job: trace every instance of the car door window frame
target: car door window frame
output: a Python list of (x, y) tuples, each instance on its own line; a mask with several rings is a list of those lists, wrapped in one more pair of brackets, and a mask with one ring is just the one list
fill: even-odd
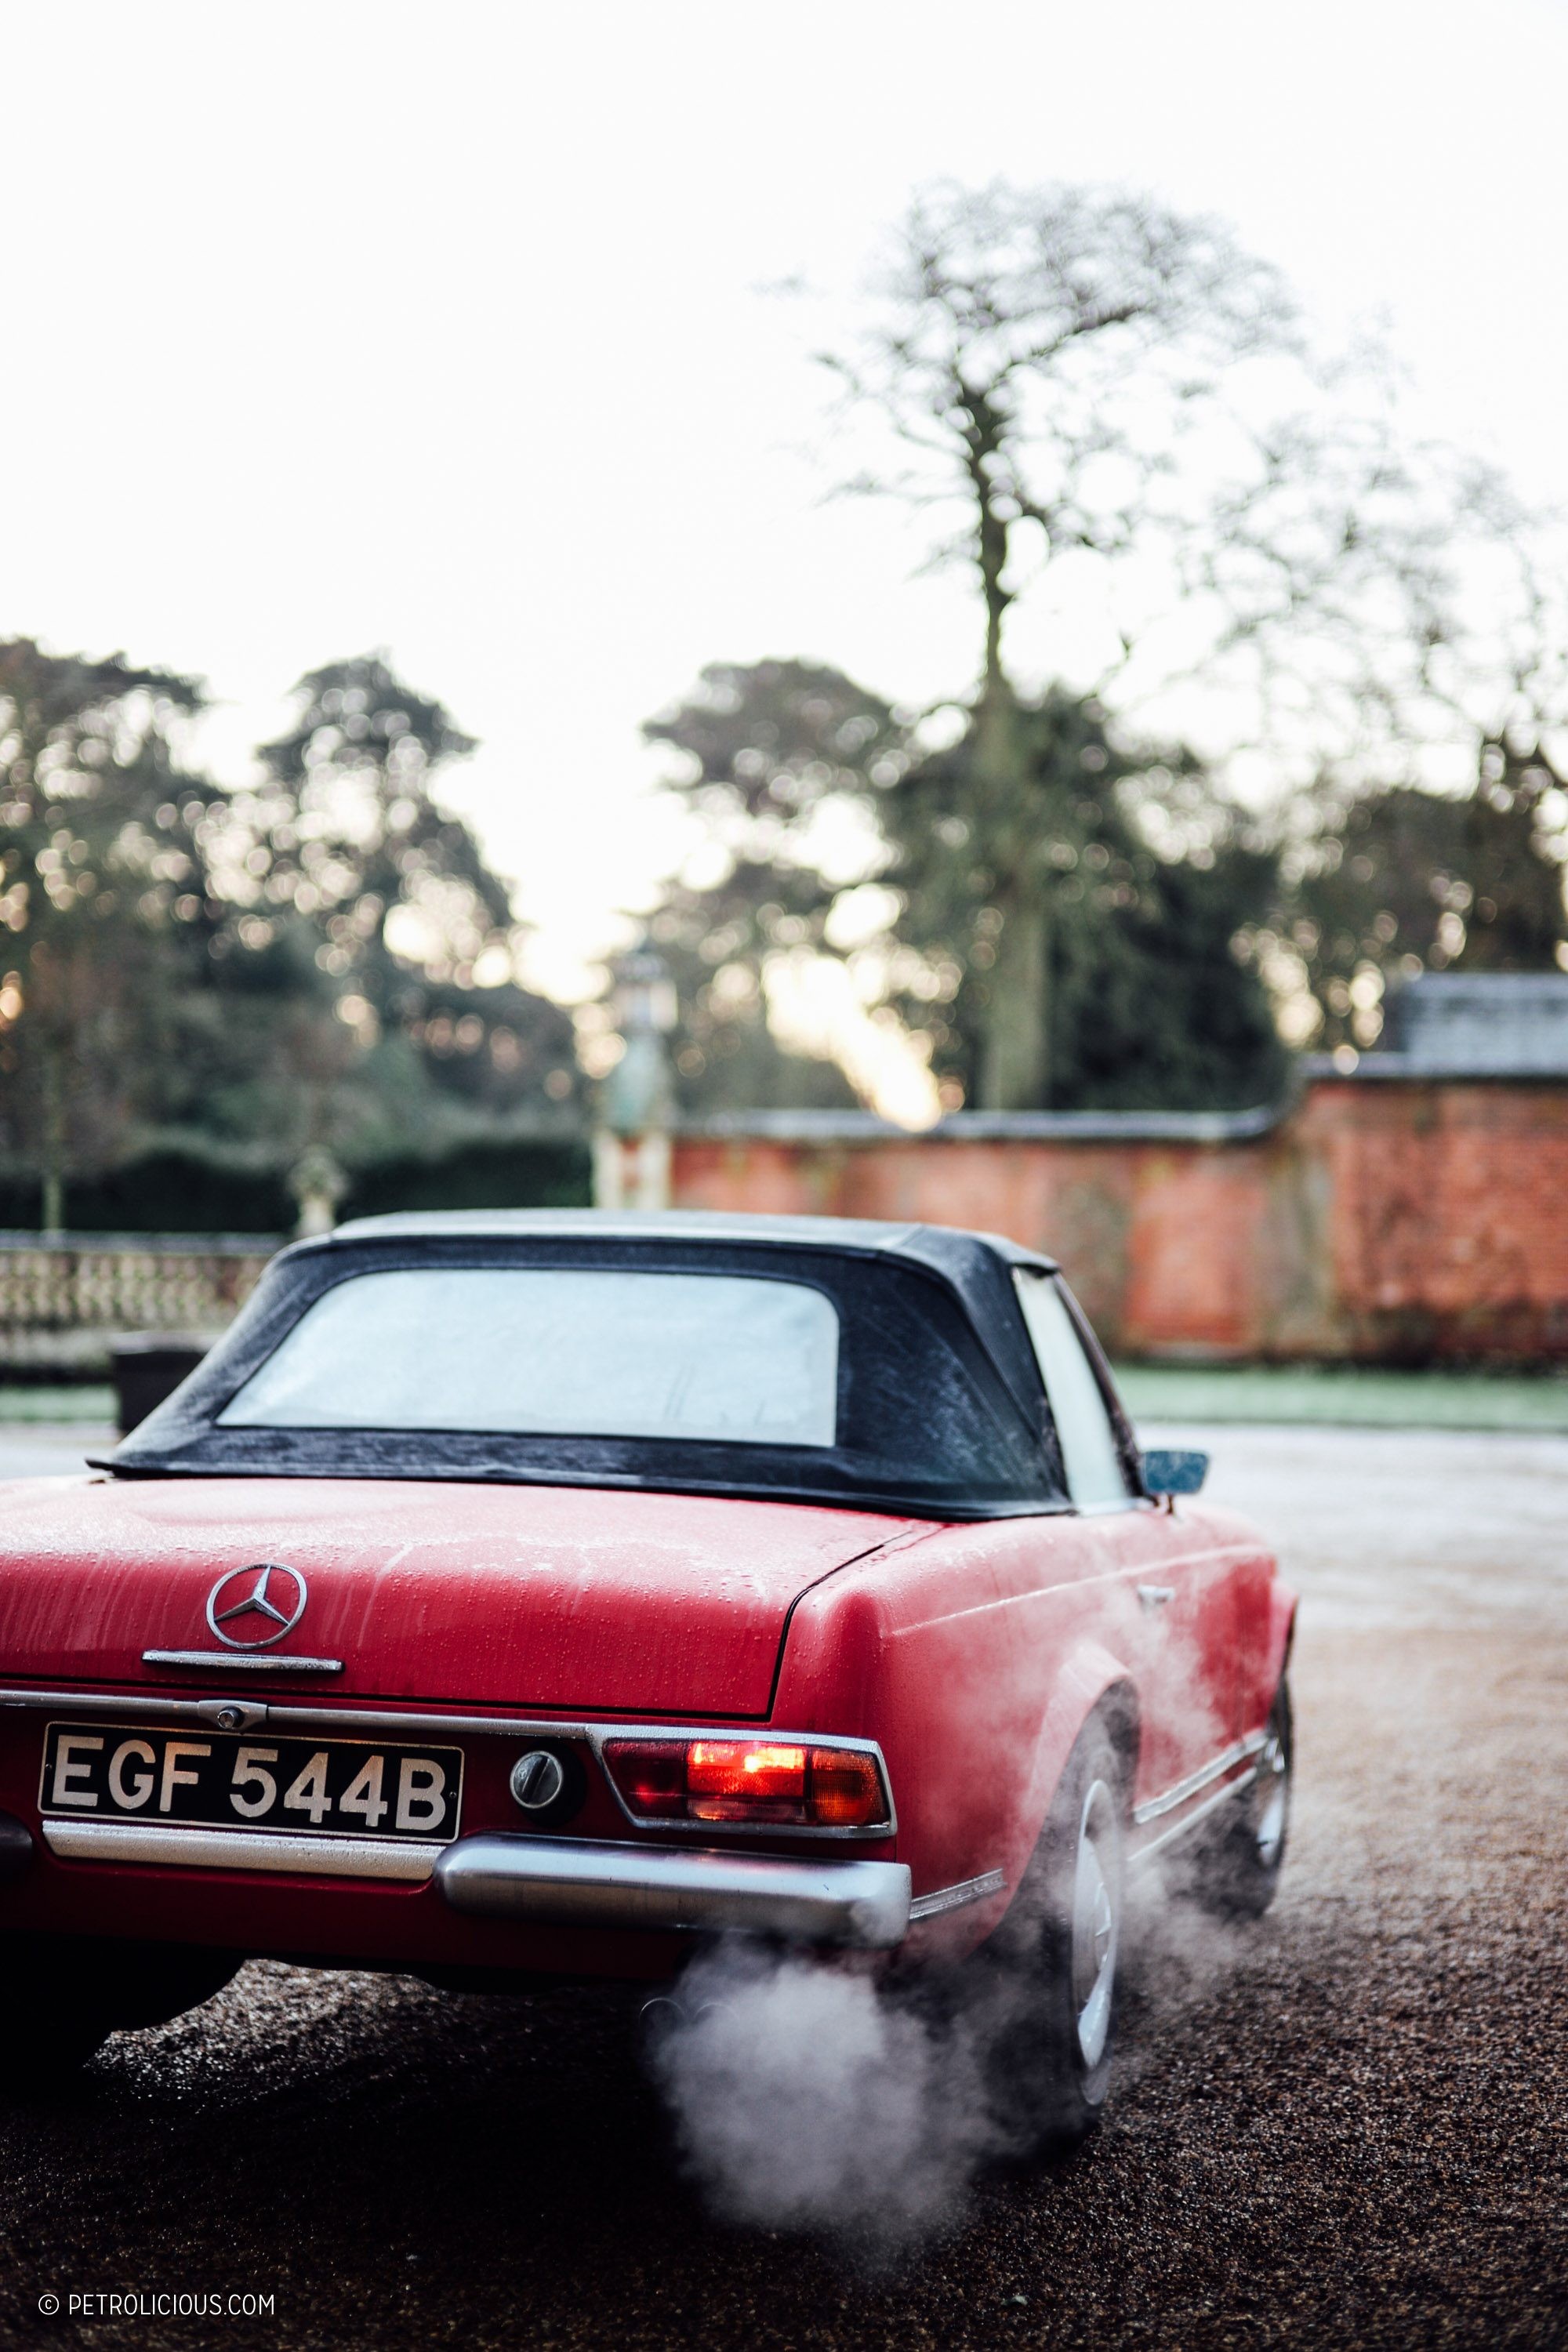
[[(1044, 1401), (1047, 1440), (1058, 1457), (1063, 1486), (1073, 1509), (1089, 1517), (1118, 1513), (1128, 1509), (1154, 1507), (1142, 1485), (1140, 1447), (1117, 1391), (1108, 1360), (1092, 1328), (1066, 1281), (1058, 1274), (1034, 1273), (1025, 1267), (1014, 1268), (1015, 1286)], [(1126, 1492), (1124, 1496), (1084, 1505), (1073, 1498), (1051, 1398), (1025, 1308), (1023, 1285), (1032, 1281), (1048, 1283), (1061, 1302), (1069, 1326), (1077, 1337), (1106, 1413)]]

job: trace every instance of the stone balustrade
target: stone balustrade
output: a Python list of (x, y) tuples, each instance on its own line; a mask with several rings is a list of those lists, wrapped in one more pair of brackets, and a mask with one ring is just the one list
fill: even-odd
[(282, 1238), (269, 1235), (57, 1234), (0, 1230), (0, 1377), (35, 1374), (105, 1375), (113, 1339), (131, 1331), (209, 1338), (227, 1324), (247, 1297)]

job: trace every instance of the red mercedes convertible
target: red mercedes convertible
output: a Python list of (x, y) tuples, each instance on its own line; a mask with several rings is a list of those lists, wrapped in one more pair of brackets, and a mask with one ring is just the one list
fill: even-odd
[(819, 1954), (825, 1965), (983, 1971), (1005, 1988), (996, 2078), (1044, 2134), (1081, 2130), (1106, 2096), (1129, 1876), (1186, 1840), (1203, 1893), (1235, 1911), (1261, 1910), (1281, 1869), (1289, 1794), (1291, 1596), (1250, 1527), (1193, 1501), (1205, 1457), (1139, 1452), (1100, 1351), (1054, 1264), (1001, 1239), (956, 1230), (800, 1218), (498, 1213), (370, 1219), (282, 1252), (226, 1336), (177, 1391), (88, 1475), (0, 1488), (0, 1978), (6, 2034), (0, 2083), (81, 2061), (111, 2030), (159, 2021), (210, 1996), (252, 1955), (412, 1973), (446, 1987), (525, 1987), (565, 1976), (668, 1981), (705, 1937), (735, 1933)]

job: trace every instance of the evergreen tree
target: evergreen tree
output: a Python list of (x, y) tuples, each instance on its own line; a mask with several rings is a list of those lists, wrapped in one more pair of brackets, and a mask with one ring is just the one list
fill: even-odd
[(579, 1085), (570, 1017), (512, 980), (510, 901), (468, 827), (439, 806), (433, 789), (441, 765), (472, 748), (438, 704), (405, 690), (378, 656), (329, 666), (300, 683), (296, 726), (261, 754), (267, 781), (258, 791), (225, 793), (180, 757), (180, 723), (203, 707), (195, 681), (109, 659), (51, 656), (22, 639), (0, 646), (0, 1150), (41, 1173), (44, 1223), (58, 1226), (67, 1211), (67, 1176), (94, 1177), (149, 1148), (215, 1153), (254, 1168), (285, 1169), (310, 1143), (358, 1158), (513, 1129), (521, 1116), (568, 1116)]
[[(1232, 949), (1236, 934), (1266, 919), (1278, 883), (1272, 853), (1249, 839), (1189, 758), (1119, 750), (1096, 706), (1059, 694), (1015, 710), (1026, 760), (1005, 796), (974, 787), (981, 733), (973, 719), (953, 748), (927, 754), (886, 702), (821, 664), (713, 665), (692, 697), (649, 724), (648, 733), (688, 755), (672, 784), (697, 808), (730, 865), (725, 879), (705, 890), (674, 889), (650, 928), (663, 952), (686, 957), (686, 1054), (707, 1046), (693, 1026), (720, 1013), (761, 1031), (761, 978), (770, 952), (824, 943), (842, 887), (873, 876), (893, 890), (900, 910), (884, 953), (889, 994), (909, 1027), (930, 1041), (931, 1066), (949, 1100), (975, 1100), (994, 1019), (998, 944), (1011, 908), (1023, 902), (1047, 908), (1034, 1017), (1046, 1024), (1058, 1107), (1199, 1107), (1268, 1100), (1283, 1082), (1283, 1056), (1263, 986)], [(802, 1101), (750, 1046), (731, 1066), (756, 1086), (758, 1105)], [(831, 875), (819, 861), (858, 840), (860, 869)], [(1145, 819), (1157, 813), (1182, 835), (1161, 853)]]
[(676, 751), (683, 763), (669, 782), (700, 817), (709, 845), (728, 868), (721, 880), (705, 888), (671, 884), (647, 929), (676, 985), (681, 1021), (671, 1042), (679, 1104), (689, 1115), (732, 1108), (854, 1108), (859, 1098), (837, 1063), (782, 1048), (767, 1024), (764, 972), (769, 956), (818, 943), (836, 892), (816, 860), (831, 856), (833, 824), (907, 764), (905, 733), (889, 705), (826, 665), (766, 659), (754, 665), (710, 664), (691, 694), (645, 723), (645, 738)]
[[(1015, 711), (1020, 766), (1005, 796), (976, 787), (973, 770), (984, 757), (980, 728), (972, 725), (953, 748), (915, 763), (876, 803), (890, 854), (888, 875), (904, 901), (898, 937), (925, 965), (899, 998), (904, 1018), (932, 1036), (932, 1068), (968, 1101), (984, 1101), (984, 1075), (996, 1033), (997, 979), (1007, 926), (1020, 908), (1040, 912), (1034, 1020), (1043, 1027), (1054, 1108), (1230, 1108), (1273, 1098), (1284, 1081), (1284, 1057), (1265, 990), (1233, 950), (1234, 937), (1269, 908), (1277, 887), (1276, 858), (1253, 840), (1186, 755), (1119, 749), (1095, 704), (1058, 693)], [(1181, 811), (1186, 838), (1181, 847), (1157, 853), (1139, 818), (1148, 809)], [(1023, 979), (1016, 963), (1004, 969), (1006, 1013)]]
[(1244, 951), (1293, 1004), (1295, 1042), (1326, 1048), (1374, 1046), (1382, 1035), (1388, 992), (1423, 970), (1546, 971), (1568, 963), (1564, 878), (1568, 843), (1552, 816), (1562, 799), (1555, 772), (1532, 747), (1529, 753), (1496, 738), (1481, 746), (1481, 774), (1469, 795), (1446, 795), (1407, 785), (1349, 793), (1324, 783), (1310, 798), (1285, 861), (1288, 877), (1267, 919), (1244, 932)]
[(510, 887), (491, 869), (470, 825), (443, 806), (437, 793), (444, 771), (477, 748), (439, 701), (407, 688), (376, 654), (322, 666), (298, 682), (294, 720), (287, 734), (259, 750), (268, 783), (236, 807), (245, 852), (234, 860), (229, 888), (249, 903), (236, 935), (252, 950), (273, 949), (279, 985), (301, 994), (307, 958), (354, 1053), (349, 1067), (322, 1073), (319, 1087), (334, 1136), (319, 1130), (314, 1139), (382, 1144), (427, 1138), (446, 1121), (514, 1118), (525, 1111), (557, 1113), (575, 1099), (579, 1085), (570, 1019), (560, 1007), (515, 982)]
[(0, 934), (8, 968), (0, 981), (0, 1135), (7, 1153), (40, 1170), (46, 1227), (63, 1223), (68, 1174), (107, 1166), (136, 1119), (158, 1117), (192, 1040), (191, 997), (205, 979), (209, 945), (225, 919), (207, 886), (206, 854), (222, 795), (184, 769), (175, 746), (178, 721), (202, 707), (196, 681), (130, 664), (119, 654), (99, 660), (47, 655), (31, 639), (0, 643)]

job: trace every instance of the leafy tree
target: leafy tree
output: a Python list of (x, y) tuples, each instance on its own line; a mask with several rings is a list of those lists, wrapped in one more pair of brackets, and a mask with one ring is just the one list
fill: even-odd
[(685, 762), (670, 782), (701, 819), (707, 840), (727, 867), (722, 878), (707, 887), (672, 885), (648, 929), (675, 983), (682, 1019), (673, 1045), (678, 1100), (687, 1114), (746, 1108), (853, 1108), (858, 1097), (835, 1063), (784, 1050), (772, 1034), (766, 1014), (765, 971), (769, 957), (818, 942), (836, 892), (822, 869), (842, 853), (847, 815), (852, 856), (880, 856), (874, 831), (862, 814), (868, 795), (902, 772), (909, 760), (904, 730), (889, 705), (826, 665), (769, 659), (754, 665), (710, 664), (694, 692), (645, 724), (646, 740), (670, 747)]
[(99, 1176), (136, 1150), (212, 1150), (240, 1166), (287, 1166), (307, 1143), (325, 1142), (358, 1160), (514, 1126), (520, 1112), (569, 1108), (578, 1084), (569, 1018), (512, 980), (509, 897), (467, 826), (439, 808), (432, 788), (441, 764), (470, 748), (439, 705), (405, 690), (379, 656), (330, 667), (300, 683), (296, 727), (262, 754), (267, 780), (258, 791), (230, 795), (190, 771), (179, 756), (179, 722), (202, 707), (195, 682), (125, 663), (50, 656), (21, 639), (0, 648), (0, 919), (11, 941), (0, 983), (0, 1145), (15, 1161), (42, 1169), (46, 1223), (62, 1221), (66, 1174)]
[[(954, 1097), (985, 1099), (984, 1075), (994, 1048), (998, 984), (1008, 1018), (1026, 983), (1044, 1032), (1056, 1105), (1074, 1108), (1234, 1107), (1273, 1097), (1284, 1079), (1284, 1059), (1266, 991), (1232, 950), (1236, 933), (1271, 907), (1278, 884), (1274, 854), (1247, 835), (1192, 761), (1180, 753), (1131, 755), (1110, 736), (1098, 705), (1057, 692), (1014, 713), (1020, 772), (1005, 804), (973, 784), (973, 767), (985, 755), (976, 727), (950, 750), (917, 761), (878, 803), (890, 854), (887, 875), (903, 899), (898, 938), (920, 958), (898, 997), (906, 1022), (931, 1036), (933, 1067)], [(1048, 906), (1051, 919), (1030, 929), (1038, 965), (1003, 962), (1010, 904)], [(1152, 811), (1163, 819), (1163, 854), (1140, 818)]]
[(1328, 1047), (1373, 1047), (1383, 1035), (1387, 992), (1422, 970), (1548, 971), (1568, 962), (1568, 917), (1564, 908), (1564, 839), (1552, 816), (1562, 795), (1555, 773), (1533, 747), (1527, 755), (1496, 740), (1483, 749), (1481, 779), (1470, 795), (1444, 795), (1407, 784), (1351, 793), (1323, 782), (1312, 795), (1285, 863), (1286, 881), (1268, 919), (1242, 926), (1243, 952), (1281, 996), (1293, 1043)]
[(704, 667), (697, 689), (643, 725), (644, 739), (671, 747), (687, 758), (687, 770), (672, 780), (706, 822), (710, 836), (733, 856), (808, 871), (822, 850), (821, 822), (827, 810), (872, 788), (886, 788), (903, 772), (910, 758), (907, 726), (888, 702), (823, 663), (770, 659), (752, 664), (714, 663)]
[(299, 681), (295, 719), (287, 734), (259, 751), (268, 782), (238, 802), (226, 886), (241, 913), (234, 935), (250, 952), (273, 949), (279, 985), (300, 998), (302, 957), (319, 972), (343, 1035), (357, 1047), (350, 1087), (343, 1068), (321, 1071), (321, 1101), (335, 1108), (337, 1130), (384, 1131), (384, 1141), (441, 1113), (509, 1117), (528, 1107), (554, 1109), (574, 1099), (579, 1087), (569, 1018), (511, 979), (513, 925), (508, 887), (491, 869), (469, 825), (442, 806), (437, 793), (444, 770), (476, 748), (440, 702), (404, 686), (379, 654), (326, 665)]
[(202, 707), (195, 680), (131, 665), (120, 654), (97, 661), (47, 654), (31, 639), (0, 644), (0, 909), (12, 964), (0, 983), (0, 1130), (7, 1150), (41, 1169), (45, 1226), (62, 1223), (67, 1171), (99, 1169), (117, 1155), (132, 1120), (158, 1115), (191, 1038), (186, 1005), (224, 914), (209, 892), (205, 859), (220, 795), (184, 769), (176, 750), (177, 721)]
[[(970, 725), (951, 750), (927, 753), (886, 702), (820, 664), (770, 662), (706, 669), (695, 694), (648, 725), (650, 738), (679, 748), (688, 766), (672, 782), (698, 809), (728, 860), (725, 877), (708, 889), (676, 888), (653, 923), (655, 940), (686, 957), (686, 1005), (761, 1032), (761, 982), (769, 955), (828, 940), (842, 887), (874, 875), (897, 895), (894, 938), (868, 951), (881, 959), (883, 990), (930, 1054), (949, 1100), (973, 1098), (990, 1033), (1004, 889), (1023, 866), (1050, 895), (1054, 917), (1035, 984), (1047, 1012), (1058, 1102), (1079, 1107), (1236, 1103), (1267, 1098), (1282, 1079), (1281, 1052), (1259, 979), (1241, 969), (1230, 943), (1239, 929), (1266, 919), (1277, 880), (1272, 855), (1247, 839), (1190, 760), (1135, 759), (1115, 746), (1096, 707), (1060, 694), (1016, 711), (1027, 761), (1005, 826), (971, 786), (978, 730)], [(753, 1087), (752, 1102), (801, 1101), (754, 1059), (755, 1046), (730, 1066)], [(1157, 848), (1144, 819), (1159, 813), (1167, 839)]]

